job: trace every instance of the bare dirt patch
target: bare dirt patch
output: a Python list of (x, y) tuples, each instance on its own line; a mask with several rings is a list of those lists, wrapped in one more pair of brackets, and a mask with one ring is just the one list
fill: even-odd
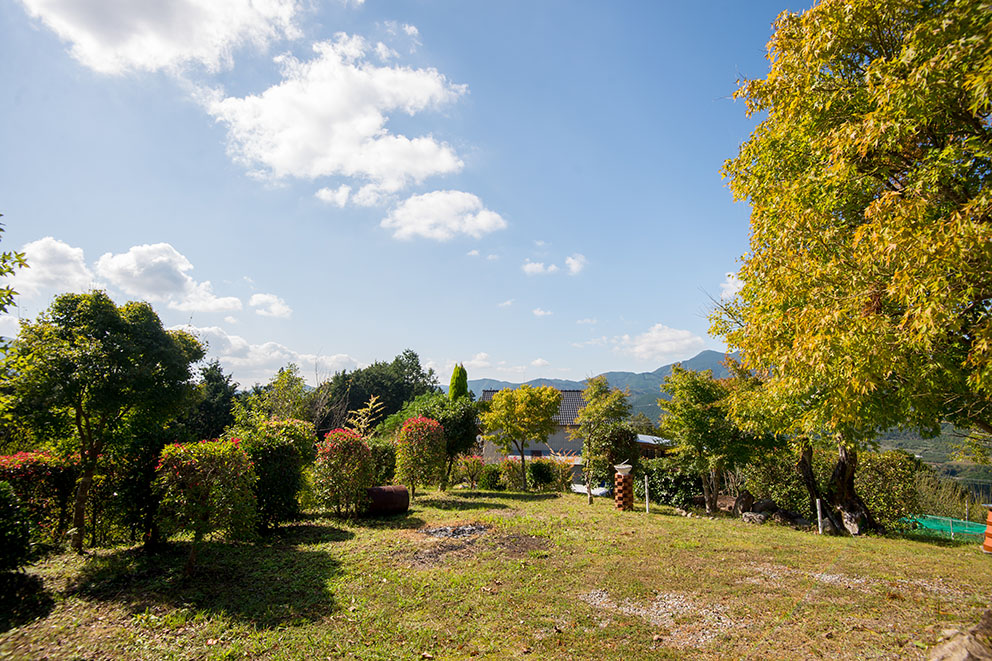
[(501, 552), (508, 557), (523, 557), (531, 555), (536, 552), (546, 551), (550, 549), (550, 544), (548, 540), (538, 536), (519, 534), (509, 534), (495, 538), (491, 543), (493, 548)]
[(409, 567), (417, 569), (427, 569), (439, 566), (453, 559), (466, 557), (475, 552), (474, 545), (488, 529), (484, 524), (474, 522), (450, 526), (441, 526), (430, 528), (422, 528), (418, 530), (421, 547), (415, 551), (409, 561)]
[(672, 592), (659, 592), (653, 601), (646, 605), (627, 600), (618, 603), (612, 600), (606, 590), (594, 590), (579, 596), (581, 600), (598, 609), (638, 617), (659, 628), (656, 641), (663, 645), (682, 649), (699, 647), (708, 643), (727, 631), (743, 627), (743, 623), (735, 621), (723, 605), (704, 603), (684, 594)]
[(869, 592), (874, 587), (889, 588), (895, 586), (912, 591), (936, 594), (946, 597), (962, 597), (963, 593), (954, 587), (943, 584), (939, 579), (931, 580), (916, 580), (902, 579), (892, 582), (856, 576), (851, 576), (835, 572), (817, 572), (791, 568), (783, 565), (761, 564), (754, 563), (747, 565), (752, 574), (740, 580), (761, 586), (784, 587), (786, 581), (808, 581), (865, 592)]

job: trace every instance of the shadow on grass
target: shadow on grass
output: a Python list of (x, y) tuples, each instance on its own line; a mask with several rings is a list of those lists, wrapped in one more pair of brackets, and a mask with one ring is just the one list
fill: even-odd
[(2, 633), (48, 615), (54, 607), (54, 598), (45, 588), (42, 579), (34, 575), (18, 572), (0, 572), (0, 633)]
[(183, 570), (189, 551), (189, 542), (172, 543), (160, 553), (146, 554), (137, 549), (124, 549), (91, 557), (68, 592), (95, 600), (119, 603), (136, 615), (155, 605), (194, 609), (212, 615), (225, 615), (250, 622), (260, 627), (272, 627), (289, 622), (317, 620), (335, 609), (335, 598), (328, 588), (328, 581), (341, 572), (340, 563), (323, 550), (303, 550), (292, 545), (346, 540), (352, 533), (328, 526), (284, 526), (274, 543), (253, 545), (212, 542), (203, 544), (192, 576), (184, 577)]
[(506, 504), (464, 498), (459, 494), (454, 497), (425, 497), (416, 503), (422, 506), (445, 510), (469, 510), (482, 509), (486, 510), (507, 508)]
[(954, 539), (913, 531), (892, 531), (887, 536), (892, 538), (927, 544), (935, 546), (952, 548), (972, 546), (972, 545), (981, 546), (982, 542), (982, 537), (961, 535)]
[(409, 513), (404, 514), (373, 517), (369, 516), (350, 519), (349, 523), (354, 526), (363, 528), (376, 529), (419, 529), (427, 523), (422, 519)]
[(539, 501), (553, 499), (560, 497), (561, 493), (548, 493), (544, 492), (538, 493), (510, 492), (488, 491), (466, 491), (457, 495), (467, 498), (481, 498), (522, 501)]

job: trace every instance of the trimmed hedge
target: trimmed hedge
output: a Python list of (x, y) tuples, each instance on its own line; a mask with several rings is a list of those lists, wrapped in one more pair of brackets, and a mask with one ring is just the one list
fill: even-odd
[(20, 501), (33, 538), (45, 542), (57, 542), (67, 530), (78, 471), (78, 458), (61, 458), (45, 452), (21, 452), (14, 455), (0, 456), (0, 480), (8, 482)]
[(18, 569), (26, 563), (30, 550), (30, 534), (28, 521), (17, 497), (9, 482), (0, 481), (0, 572), (4, 572)]

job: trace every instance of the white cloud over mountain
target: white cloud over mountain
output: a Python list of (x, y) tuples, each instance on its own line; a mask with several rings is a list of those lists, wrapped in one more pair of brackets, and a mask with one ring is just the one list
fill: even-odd
[(485, 234), (506, 228), (506, 222), (500, 215), (484, 207), (482, 202), (477, 196), (465, 192), (448, 190), (427, 193), (410, 197), (393, 210), (381, 223), (382, 227), (393, 230), (393, 237), (400, 239), (411, 239), (417, 236), (442, 241), (449, 240), (457, 235), (467, 235), (478, 239)]
[(704, 340), (690, 331), (671, 328), (659, 323), (654, 325), (646, 332), (632, 337), (626, 334), (615, 339), (617, 350), (643, 360), (647, 360), (664, 362), (677, 357), (694, 354), (705, 347)]
[[(331, 176), (343, 176), (367, 181), (372, 188), (365, 191), (365, 195), (394, 192), (433, 175), (457, 172), (464, 165), (450, 146), (428, 135), (413, 138), (391, 133), (386, 127), (390, 113), (414, 114), (450, 103), (465, 93), (466, 86), (453, 84), (434, 68), (421, 69), (373, 64), (367, 57), (375, 47), (362, 37), (338, 33), (334, 39), (313, 44), (315, 58), (303, 61), (287, 54), (274, 58), (281, 68), (282, 81), (261, 93), (231, 98), (216, 90), (206, 91), (202, 100), (208, 113), (228, 128), (229, 150), (232, 156), (261, 175), (277, 179), (288, 177), (308, 179)], [(330, 196), (336, 204), (340, 194)]]
[(274, 41), (297, 37), (300, 33), (294, 22), (302, 4), (296, 0), (156, 0), (152, 1), (60, 0), (21, 0), (29, 14), (43, 23), (70, 45), (71, 54), (84, 65), (100, 73), (121, 74), (132, 71), (178, 71), (195, 64), (214, 72), (232, 66), (234, 52), (242, 47), (264, 48)]

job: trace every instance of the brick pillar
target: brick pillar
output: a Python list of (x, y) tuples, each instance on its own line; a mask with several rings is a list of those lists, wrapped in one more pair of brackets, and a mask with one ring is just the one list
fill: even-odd
[(633, 475), (622, 475), (618, 473), (615, 476), (615, 505), (618, 510), (629, 511), (633, 509)]

